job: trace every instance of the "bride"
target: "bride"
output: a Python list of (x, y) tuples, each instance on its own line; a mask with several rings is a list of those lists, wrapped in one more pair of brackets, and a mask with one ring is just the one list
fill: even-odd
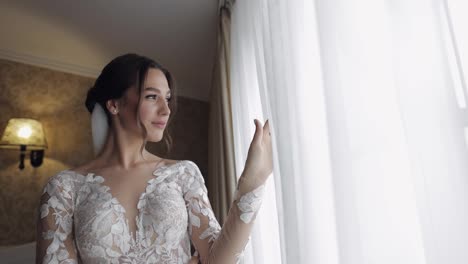
[(255, 118), (256, 130), (250, 145), (245, 167), (240, 177), (234, 199), (225, 222), (221, 228), (212, 211), (203, 177), (197, 165), (189, 160), (170, 160), (152, 154), (145, 149), (145, 143), (171, 139), (166, 129), (171, 122), (171, 112), (175, 110), (176, 102), (174, 83), (170, 72), (153, 60), (136, 54), (125, 54), (114, 59), (107, 65), (88, 92), (86, 100), (86, 107), (92, 115), (93, 138), (96, 156), (92, 161), (75, 168), (61, 171), (51, 177), (45, 185), (38, 209), (36, 263), (240, 263), (257, 213), (260, 206), (265, 183), (272, 171), (272, 156), (269, 120), (263, 125)]

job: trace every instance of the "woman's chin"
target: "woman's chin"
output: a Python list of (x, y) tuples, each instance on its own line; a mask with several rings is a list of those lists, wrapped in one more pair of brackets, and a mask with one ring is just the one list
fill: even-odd
[(157, 135), (153, 136), (149, 136), (147, 141), (156, 143), (161, 141), (163, 138), (163, 136), (161, 135)]

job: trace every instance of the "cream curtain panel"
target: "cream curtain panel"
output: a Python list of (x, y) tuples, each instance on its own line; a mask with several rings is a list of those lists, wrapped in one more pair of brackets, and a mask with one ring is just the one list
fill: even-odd
[(230, 87), (230, 11), (231, 3), (223, 1), (220, 5), (219, 12), (218, 39), (217, 54), (213, 70), (213, 77), (210, 98), (209, 127), (209, 164), (207, 183), (208, 193), (215, 215), (220, 223), (224, 223), (225, 218), (232, 202), (237, 183), (236, 172), (234, 165), (233, 129), (232, 122)]
[(466, 107), (466, 88), (462, 80), (463, 71), (453, 42), (458, 38), (450, 28), (446, 3), (451, 1), (435, 0), (238, 0), (232, 7), (231, 27), (230, 80), (236, 170), (243, 168), (254, 127), (253, 118), (271, 120), (274, 155), (274, 175), (267, 183), (267, 192), (256, 221), (246, 256), (246, 263), (323, 264), (468, 264), (468, 150), (465, 138), (468, 122)]

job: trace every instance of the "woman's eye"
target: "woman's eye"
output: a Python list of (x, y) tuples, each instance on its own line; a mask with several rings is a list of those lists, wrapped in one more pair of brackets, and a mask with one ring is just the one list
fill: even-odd
[[(157, 95), (148, 95), (144, 98), (151, 98), (156, 99)], [(168, 102), (170, 102), (172, 98), (173, 97), (167, 97), (166, 100)]]
[(158, 95), (148, 95), (144, 98), (152, 98), (150, 97), (154, 98)]

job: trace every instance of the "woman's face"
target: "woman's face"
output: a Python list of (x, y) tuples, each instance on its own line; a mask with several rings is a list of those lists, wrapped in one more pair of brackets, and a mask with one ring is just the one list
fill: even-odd
[[(170, 110), (168, 105), (168, 101), (171, 97), (170, 90), (167, 80), (164, 74), (160, 69), (150, 68), (147, 74), (146, 80), (142, 88), (141, 95), (140, 117), (142, 122), (146, 128), (147, 132), (147, 140), (151, 142), (158, 142), (163, 138), (163, 134), (170, 114)], [(119, 118), (124, 129), (127, 130), (133, 131), (137, 137), (141, 137), (142, 130), (138, 125), (136, 117), (138, 106), (138, 99), (140, 95), (136, 86), (133, 86), (128, 89), (124, 97), (124, 101), (122, 111), (119, 110)]]

